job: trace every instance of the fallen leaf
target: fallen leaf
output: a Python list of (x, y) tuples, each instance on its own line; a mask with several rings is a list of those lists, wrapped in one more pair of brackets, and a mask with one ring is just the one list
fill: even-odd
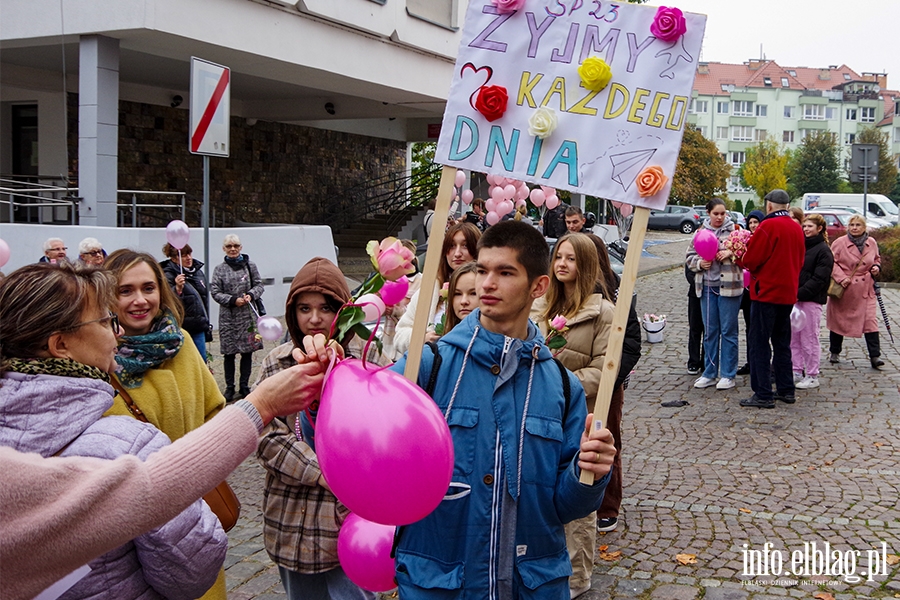
[(900, 562), (900, 555), (893, 554), (889, 554), (887, 555), (886, 556), (886, 560), (887, 564), (891, 566), (896, 565)]
[(786, 448), (790, 448), (791, 446), (791, 444), (784, 444), (785, 449)]
[(608, 550), (608, 545), (602, 545), (598, 547), (598, 549), (599, 551), (604, 552), (607, 550)]
[(885, 445), (884, 444), (880, 442), (876, 442), (873, 444), (877, 447), (881, 447)]
[(609, 561), (616, 561), (621, 557), (622, 551), (616, 551), (612, 552), (602, 552), (598, 555), (602, 560)]
[(696, 564), (696, 555), (692, 554), (681, 553), (676, 555), (676, 559), (679, 563), (683, 565)]
[(809, 466), (808, 469), (809, 471), (816, 470), (816, 467), (814, 466)]
[(831, 594), (827, 592), (819, 592), (814, 595), (814, 599), (815, 598), (819, 600), (835, 600), (834, 596)]
[(740, 508), (739, 511), (745, 513), (749, 514), (752, 513), (752, 510), (745, 508)]
[(829, 466), (833, 465), (833, 461), (825, 461), (824, 465)]

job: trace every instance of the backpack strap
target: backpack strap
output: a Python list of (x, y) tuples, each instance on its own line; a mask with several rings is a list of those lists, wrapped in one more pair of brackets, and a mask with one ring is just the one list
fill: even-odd
[(434, 356), (431, 370), (428, 381), (423, 389), (428, 395), (433, 397), (433, 395), (439, 370), (442, 363), (442, 357), (439, 352), (437, 343), (433, 341), (430, 341), (425, 344), (432, 350)]
[(568, 371), (560, 361), (555, 356), (553, 359), (559, 368), (562, 379), (563, 386), (563, 390), (565, 401), (563, 419), (563, 425), (566, 422), (569, 412), (571, 397), (571, 392), (570, 381), (568, 378)]

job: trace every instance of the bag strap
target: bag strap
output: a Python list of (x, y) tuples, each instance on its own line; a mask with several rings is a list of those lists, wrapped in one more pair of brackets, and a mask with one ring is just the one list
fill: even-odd
[(433, 341), (429, 341), (425, 343), (433, 351), (434, 357), (431, 372), (425, 387), (424, 390), (428, 395), (433, 397), (433, 392), (436, 385), (436, 382), (439, 370), (442, 363), (442, 357), (439, 352), (437, 343)]
[(118, 380), (114, 377), (112, 377), (110, 383), (116, 389), (118, 393), (123, 399), (127, 407), (134, 417), (140, 421), (147, 423), (149, 423), (149, 421), (139, 407), (135, 404), (133, 400)]
[(860, 259), (857, 263), (852, 272), (851, 271), (850, 279), (852, 279), (860, 266), (864, 259), (864, 255), (862, 255)]
[(563, 364), (555, 356), (553, 359), (559, 368), (563, 384), (563, 390), (565, 401), (563, 419), (563, 427), (568, 416), (571, 398), (571, 388), (567, 370)]

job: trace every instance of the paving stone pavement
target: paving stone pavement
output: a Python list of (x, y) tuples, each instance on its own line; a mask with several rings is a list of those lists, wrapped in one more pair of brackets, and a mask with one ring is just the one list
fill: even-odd
[[(623, 422), (624, 496), (619, 529), (597, 537), (607, 553), (622, 552), (616, 561), (598, 560), (590, 591), (580, 597), (584, 600), (650, 599), (655, 600), (765, 600), (812, 597), (826, 591), (837, 600), (900, 597), (900, 565), (874, 564), (870, 556), (900, 555), (900, 355), (883, 335), (883, 371), (870, 369), (862, 340), (846, 339), (841, 363), (833, 366), (826, 361), (827, 330), (822, 327), (823, 361), (819, 389), (797, 391), (797, 403), (766, 410), (741, 408), (737, 401), (751, 394), (748, 377), (739, 376), (733, 391), (695, 390), (685, 368), (687, 357), (686, 282), (679, 268), (638, 278), (638, 312), (666, 313), (668, 320), (663, 344), (647, 344), (627, 394)], [(239, 523), (230, 533), (225, 575), (231, 600), (283, 598), (278, 572), (263, 549), (260, 508), (265, 471), (251, 457), (229, 479), (244, 505)], [(840, 575), (794, 576), (745, 574), (745, 551), (763, 552), (768, 545), (771, 566), (782, 556), (782, 568), (790, 570), (792, 553), (804, 554), (804, 543), (822, 550), (826, 542), (842, 556), (843, 574), (851, 570), (862, 579), (855, 583)], [(900, 290), (883, 290), (889, 315), (900, 315)], [(684, 399), (690, 403), (682, 408), (664, 408), (661, 401)], [(676, 554), (694, 554), (697, 562), (683, 566), (676, 559)], [(744, 360), (744, 333), (741, 319), (741, 365)], [(867, 576), (877, 566), (878, 576)]]

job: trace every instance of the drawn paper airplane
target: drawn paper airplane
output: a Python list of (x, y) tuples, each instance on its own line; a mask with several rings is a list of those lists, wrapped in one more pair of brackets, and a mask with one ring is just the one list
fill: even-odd
[(662, 56), (667, 56), (667, 63), (668, 67), (659, 74), (661, 78), (675, 79), (675, 75), (674, 70), (677, 65), (679, 58), (690, 63), (693, 60), (691, 55), (684, 46), (684, 35), (679, 40), (677, 40), (671, 45), (659, 51), (654, 57), (658, 58)]
[(610, 159), (613, 169), (612, 179), (621, 185), (626, 192), (634, 182), (639, 174), (647, 164), (656, 152), (656, 149), (646, 149), (610, 155)]

